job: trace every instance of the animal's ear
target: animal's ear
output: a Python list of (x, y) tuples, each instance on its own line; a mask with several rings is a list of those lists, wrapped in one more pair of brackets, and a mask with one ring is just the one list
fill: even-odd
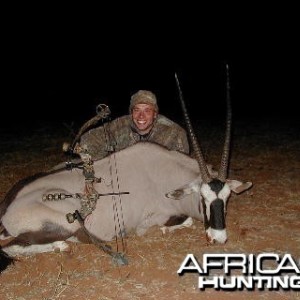
[(230, 188), (234, 193), (239, 194), (247, 190), (253, 186), (252, 182), (246, 182), (244, 183), (237, 180), (235, 180), (227, 179), (226, 181), (228, 184)]
[(179, 188), (169, 192), (164, 195), (168, 198), (170, 198), (176, 200), (180, 200), (192, 193), (199, 192), (200, 190), (200, 183), (198, 179), (197, 179)]

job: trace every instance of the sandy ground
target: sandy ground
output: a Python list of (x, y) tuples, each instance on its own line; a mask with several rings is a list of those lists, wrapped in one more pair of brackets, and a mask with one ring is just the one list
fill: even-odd
[[(230, 170), (230, 177), (247, 181), (255, 183), (252, 189), (240, 195), (232, 195), (229, 201), (227, 217), (228, 241), (225, 245), (206, 245), (202, 222), (195, 221), (192, 227), (165, 234), (158, 228), (152, 227), (144, 237), (130, 236), (124, 242), (126, 247), (122, 249), (122, 242), (118, 241), (118, 250), (125, 250), (129, 262), (127, 266), (116, 266), (110, 257), (92, 244), (70, 244), (72, 250), (67, 253), (54, 253), (40, 254), (30, 257), (22, 257), (0, 275), (0, 300), (75, 299), (103, 300), (114, 299), (284, 299), (300, 299), (300, 291), (269, 290), (239, 291), (217, 291), (211, 288), (202, 291), (197, 288), (198, 275), (193, 273), (178, 276), (177, 271), (187, 254), (192, 253), (201, 262), (203, 253), (232, 253), (257, 254), (264, 253), (291, 254), (300, 265), (300, 187), (299, 183), (300, 173), (300, 124), (291, 120), (282, 121), (274, 120), (262, 122), (250, 120), (235, 122)], [(61, 145), (69, 137), (65, 126), (61, 124), (53, 126), (49, 125), (37, 127), (29, 132), (22, 128), (1, 131), (1, 141), (0, 198), (2, 199), (13, 183), (26, 176), (45, 170), (65, 159), (61, 151)], [(208, 125), (198, 124), (205, 133), (202, 142), (205, 154), (214, 165), (218, 164), (221, 145), (217, 141), (222, 141), (222, 132), (218, 126), (214, 129)], [(111, 246), (117, 250), (117, 243), (112, 241)]]

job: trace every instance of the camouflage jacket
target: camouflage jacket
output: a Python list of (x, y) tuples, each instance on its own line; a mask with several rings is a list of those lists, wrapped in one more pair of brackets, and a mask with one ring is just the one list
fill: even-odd
[(80, 144), (86, 147), (93, 160), (98, 160), (106, 156), (111, 152), (118, 151), (141, 141), (153, 142), (161, 145), (170, 150), (174, 150), (189, 154), (189, 145), (186, 133), (184, 129), (174, 122), (162, 115), (158, 115), (151, 132), (145, 135), (141, 135), (136, 131), (130, 115), (125, 115), (101, 126), (90, 130), (81, 136)]

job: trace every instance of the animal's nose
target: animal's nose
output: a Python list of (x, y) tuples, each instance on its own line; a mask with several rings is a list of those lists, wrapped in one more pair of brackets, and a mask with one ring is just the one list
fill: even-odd
[(225, 244), (227, 241), (227, 237), (226, 239), (223, 243)]
[(223, 239), (218, 239), (214, 238), (207, 233), (206, 234), (206, 239), (209, 244), (215, 244), (217, 242), (221, 244), (225, 244), (227, 241), (227, 237)]

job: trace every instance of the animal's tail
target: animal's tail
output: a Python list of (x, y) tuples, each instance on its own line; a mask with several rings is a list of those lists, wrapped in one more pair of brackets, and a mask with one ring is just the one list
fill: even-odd
[(14, 263), (15, 259), (7, 254), (7, 253), (0, 248), (0, 273), (5, 270), (8, 266)]

